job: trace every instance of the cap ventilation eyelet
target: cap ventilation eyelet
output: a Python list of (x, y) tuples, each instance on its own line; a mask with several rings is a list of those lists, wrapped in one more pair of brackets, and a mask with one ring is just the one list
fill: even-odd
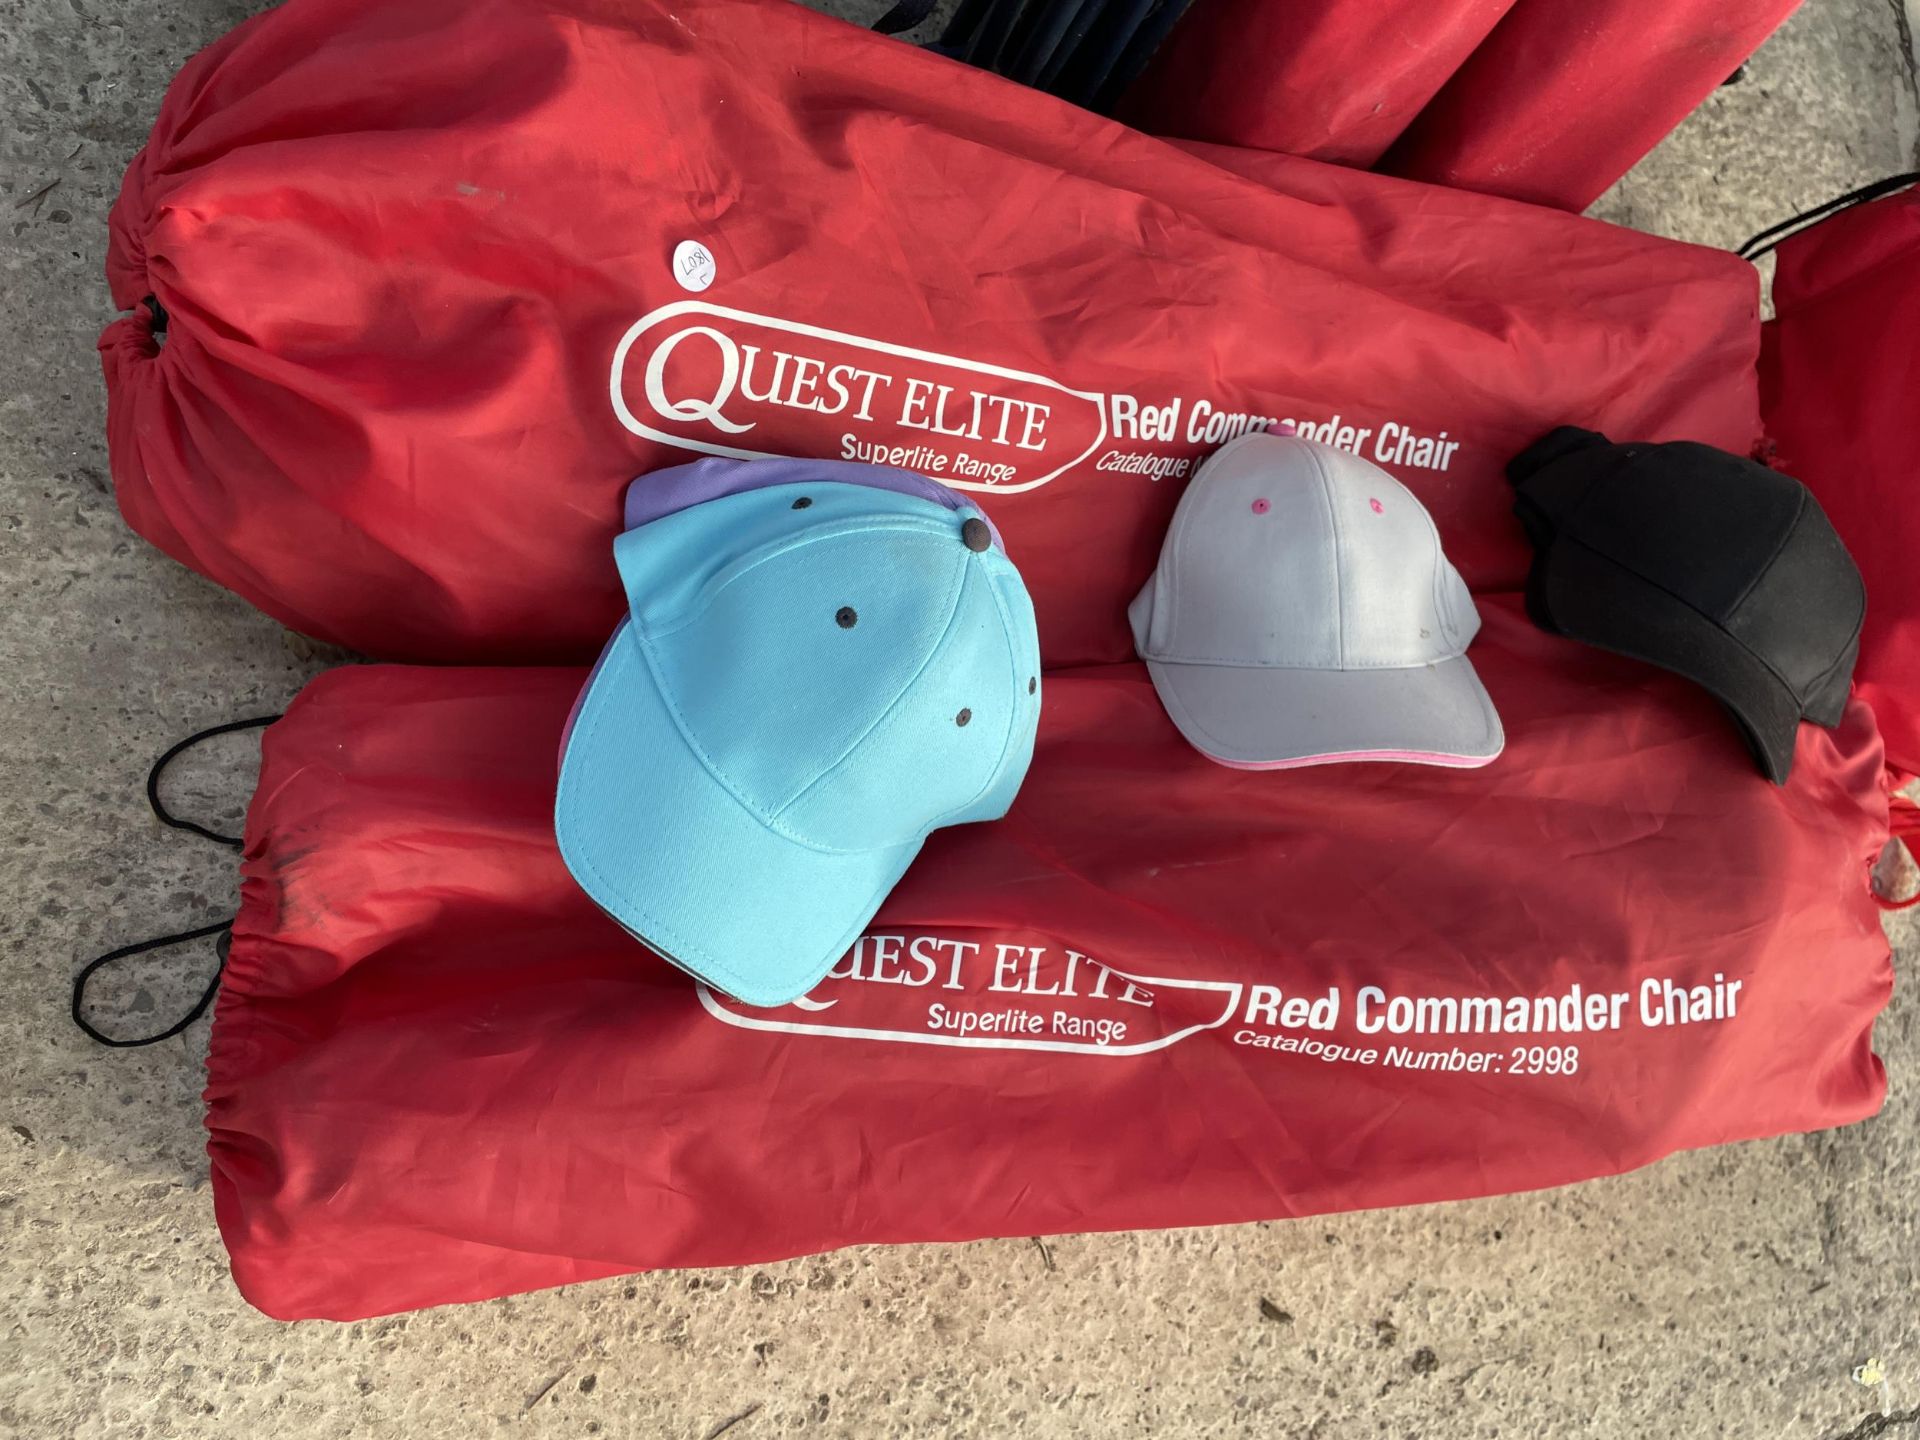
[(1264, 515), (1270, 511), (1270, 502), (1265, 496), (1254, 500), (1250, 508), (1255, 515)]
[(955, 724), (963, 728), (969, 724), (972, 718), (972, 713), (970, 708), (962, 708), (955, 717)]
[(857, 624), (858, 618), (857, 612), (850, 606), (843, 606), (835, 614), (835, 620), (839, 627), (845, 629), (851, 629)]
[(1037, 689), (1037, 677), (1030, 677), (1027, 689), (1030, 695), (1035, 693)]
[(802, 510), (810, 507), (813, 502), (811, 498), (806, 496), (802, 496), (794, 500), (790, 508), (794, 510)]

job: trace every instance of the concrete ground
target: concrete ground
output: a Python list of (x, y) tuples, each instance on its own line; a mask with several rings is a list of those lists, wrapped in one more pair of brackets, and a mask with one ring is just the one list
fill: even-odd
[[(210, 1211), (198, 1098), (206, 1024), (146, 1052), (94, 1049), (66, 1021), (67, 980), (80, 959), (131, 938), (225, 915), (235, 903), (230, 858), (160, 830), (138, 793), (148, 759), (191, 727), (278, 706), (333, 659), (162, 557), (124, 530), (109, 494), (95, 335), (112, 313), (101, 274), (105, 210), (177, 64), (255, 7), (250, 0), (0, 0), (0, 284), (11, 341), (0, 354), (0, 830), (0, 977), (0, 1434), (25, 1437), (598, 1435), (754, 1438), (783, 1433), (1546, 1437), (1920, 1435), (1920, 1248), (1913, 1215), (1920, 1164), (1920, 1003), (1903, 987), (1878, 1028), (1893, 1087), (1883, 1115), (1853, 1128), (1678, 1156), (1642, 1172), (1547, 1194), (1221, 1230), (862, 1250), (745, 1271), (644, 1276), (364, 1324), (275, 1324), (248, 1310), (230, 1284)], [(1727, 245), (1791, 211), (1914, 162), (1915, 94), (1896, 2), (1810, 0), (1779, 37), (1596, 208), (1609, 220)], [(209, 956), (186, 951), (129, 973), (102, 996), (110, 1014), (163, 1016), (191, 994)], [(196, 811), (237, 821), (249, 787), (244, 742), (180, 777)], [(1882, 1359), (1891, 1395), (1850, 1378), (1869, 1356)], [(1920, 957), (1912, 927), (1900, 938), (1903, 970)]]

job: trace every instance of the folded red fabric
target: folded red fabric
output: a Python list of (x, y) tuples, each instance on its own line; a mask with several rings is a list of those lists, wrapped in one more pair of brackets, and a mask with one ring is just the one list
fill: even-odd
[(1119, 116), (1149, 133), (1276, 152), (1367, 168), (1373, 165), (1514, 5), (1516, 0), (1430, 0), (1418, 5), (1385, 5), (1359, 0), (1207, 0), (1191, 7), (1124, 101)]
[[(1867, 580), (1868, 604), (1855, 673), (1856, 691), (1875, 711), (1896, 786), (1920, 776), (1920, 546), (1920, 513), (1913, 499), (1913, 456), (1920, 451), (1920, 407), (1915, 404), (1914, 336), (1920, 333), (1920, 191), (1911, 189), (1841, 213), (1780, 244), (1773, 292), (1777, 318), (1765, 327), (1760, 375), (1768, 432), (1778, 443), (1778, 463), (1813, 490)], [(1920, 839), (1920, 812), (1907, 802), (1895, 810), (1896, 831)]]
[(1577, 211), (1590, 205), (1723, 83), (1798, 7), (1801, 0), (1517, 0), (1377, 163), (1387, 173)]
[(1877, 1110), (1885, 1088), (1870, 1029), (1890, 990), (1890, 958), (1865, 881), (1887, 823), (1872, 717), (1855, 703), (1836, 732), (1804, 725), (1791, 786), (1768, 785), (1711, 699), (1673, 676), (1535, 631), (1512, 601), (1488, 603), (1474, 662), (1507, 723), (1508, 751), (1484, 771), (1358, 764), (1261, 775), (1209, 764), (1178, 736), (1138, 664), (1050, 675), (1037, 758), (1007, 820), (937, 832), (862, 940), (803, 1003), (753, 1010), (703, 988), (626, 937), (569, 879), (552, 841), (553, 756), (581, 671), (354, 667), (320, 677), (268, 733), (243, 864), (243, 901), (213, 1028), (207, 1094), (216, 1209), (242, 1291), (271, 1315), (353, 1318), (653, 1267), (746, 1264), (845, 1245), (1242, 1221), (1530, 1189), (1616, 1172), (1682, 1148), (1847, 1123)]
[[(1151, 568), (1168, 517), (1195, 460), (1248, 427), (1283, 418), (1390, 468), (1436, 517), (1449, 554), (1476, 589), (1516, 587), (1528, 563), (1501, 466), (1561, 422), (1640, 439), (1694, 438), (1745, 453), (1756, 438), (1757, 289), (1752, 269), (1730, 256), (1537, 209), (1257, 152), (1179, 149), (984, 73), (775, 0), (415, 0), (293, 0), (245, 24), (182, 71), (114, 209), (109, 275), (125, 316), (103, 335), (113, 471), (123, 512), (142, 535), (300, 630), (381, 656), (447, 660), (588, 660), (619, 613), (609, 549), (632, 476), (702, 454), (797, 454), (893, 462), (974, 492), (1004, 533), (1034, 597), (1050, 666), (1128, 659), (1125, 607)], [(674, 268), (683, 241), (701, 245), (712, 264)]]

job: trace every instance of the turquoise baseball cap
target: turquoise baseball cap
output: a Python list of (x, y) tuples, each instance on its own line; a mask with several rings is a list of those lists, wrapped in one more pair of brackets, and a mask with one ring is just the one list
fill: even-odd
[(784, 472), (765, 485), (740, 471), (795, 462), (705, 462), (697, 484), (671, 508), (651, 507), (613, 545), (629, 608), (588, 680), (563, 743), (554, 819), (561, 854), (574, 878), (601, 908), (665, 959), (745, 1003), (773, 1006), (804, 996), (858, 937), (935, 828), (1004, 816), (1029, 766), (1040, 707), (1038, 642), (1032, 606), (1021, 578), (978, 509), (930, 481), (865, 483), (844, 464)]

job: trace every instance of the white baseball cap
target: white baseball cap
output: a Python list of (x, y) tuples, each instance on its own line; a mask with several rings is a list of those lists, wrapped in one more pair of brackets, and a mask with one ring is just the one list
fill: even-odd
[(1484, 766), (1500, 754), (1505, 740), (1498, 714), (1464, 653), (1481, 623), (1471, 595), (1444, 555), (1432, 518), (1409, 490), (1383, 470), (1348, 452), (1287, 435), (1254, 432), (1221, 448), (1202, 466), (1179, 502), (1155, 572), (1128, 609), (1137, 650), (1174, 725), (1207, 758), (1236, 768), (1273, 769), (1353, 761), (1398, 761), (1457, 767)]

